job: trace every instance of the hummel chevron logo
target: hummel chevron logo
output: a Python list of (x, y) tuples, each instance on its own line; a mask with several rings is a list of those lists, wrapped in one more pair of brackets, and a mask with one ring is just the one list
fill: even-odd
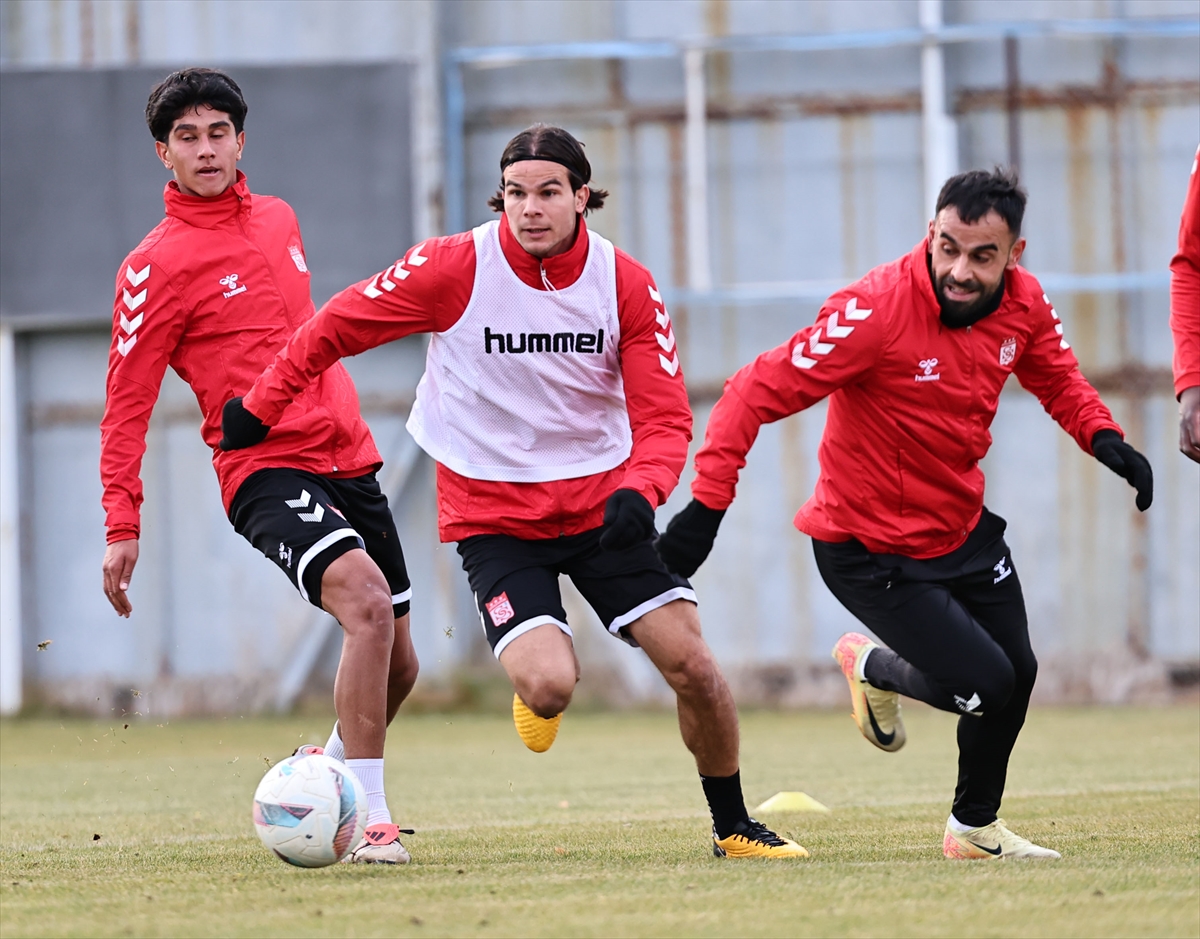
[(803, 369), (810, 369), (817, 364), (817, 360), (808, 358), (804, 355), (805, 349), (804, 343), (800, 341), (793, 349), (791, 360), (794, 366)]
[(826, 343), (820, 342), (821, 330), (819, 326), (816, 331), (809, 337), (809, 349), (812, 354), (824, 355), (834, 350), (835, 346), (831, 343)]
[(285, 500), (285, 504), (291, 508), (305, 508), (310, 504), (311, 496), (307, 490), (302, 490), (301, 494), (298, 499), (289, 500)]
[(140, 327), (144, 317), (144, 313), (137, 314), (132, 320), (126, 317), (125, 313), (120, 313), (120, 325), (123, 330), (131, 335)]
[(834, 339), (846, 338), (854, 331), (855, 327), (838, 325), (838, 311), (832, 311), (827, 319), (826, 331), (829, 338)]
[(666, 328), (670, 321), (669, 314), (664, 310), (655, 310), (655, 318), (660, 328)]
[(150, 273), (151, 267), (148, 263), (141, 271), (135, 272), (132, 267), (127, 265), (125, 275), (128, 282), (135, 287), (139, 285), (146, 280)]
[[(306, 513), (298, 512), (298, 517), (305, 522), (320, 522), (325, 512), (324, 506), (318, 503), (313, 508), (312, 513)], [(310, 493), (306, 490), (302, 490), (300, 497), (293, 500), (285, 500), (285, 504), (292, 509), (307, 508), (312, 500)]]
[(118, 336), (117, 341), (117, 352), (123, 357), (127, 356), (137, 342), (137, 336), (131, 336), (126, 340)]
[(651, 285), (647, 285), (650, 297), (656, 303), (662, 305), (662, 298), (660, 293)]
[(131, 295), (128, 289), (124, 287), (123, 292), (123, 300), (126, 306), (131, 313), (137, 310), (146, 300), (148, 293), (148, 288), (145, 288), (136, 295)]
[(429, 259), (420, 254), (421, 249), (427, 244), (423, 242), (411, 250), (407, 259), (401, 259), (374, 278), (364, 289), (364, 295), (372, 299), (382, 296), (383, 291), (391, 292), (398, 285), (391, 278), (401, 281), (405, 280), (412, 272), (405, 268), (405, 263), (414, 267), (421, 267)]
[(857, 309), (857, 298), (851, 298), (848, 302), (846, 307), (845, 314), (847, 319), (856, 321), (867, 319), (872, 313), (873, 309), (865, 309), (861, 310)]
[(677, 352), (669, 361), (661, 352), (659, 356), (660, 365), (668, 374), (674, 377), (678, 370), (680, 363)]
[(659, 333), (655, 333), (655, 337), (659, 344), (665, 352), (669, 353), (675, 348), (676, 342), (672, 329), (668, 328), (668, 332), (665, 336)]

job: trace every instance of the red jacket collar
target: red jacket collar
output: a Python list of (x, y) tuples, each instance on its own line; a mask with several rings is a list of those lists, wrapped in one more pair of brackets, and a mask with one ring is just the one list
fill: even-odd
[(589, 243), (587, 228), (582, 216), (579, 217), (575, 241), (568, 251), (542, 260), (525, 251), (510, 230), (506, 216), (502, 214), (500, 218), (499, 233), (502, 250), (511, 268), (524, 283), (539, 290), (545, 290), (541, 272), (544, 268), (546, 279), (557, 289), (562, 289), (574, 283), (581, 275), (587, 260)]
[(174, 180), (168, 182), (164, 190), (165, 213), (196, 227), (214, 228), (235, 218), (239, 211), (249, 214), (251, 203), (251, 197), (245, 174), (238, 170), (237, 181), (218, 196), (207, 198), (183, 194)]

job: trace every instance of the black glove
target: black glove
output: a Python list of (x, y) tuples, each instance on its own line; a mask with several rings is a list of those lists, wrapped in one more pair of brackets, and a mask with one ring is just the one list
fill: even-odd
[(601, 548), (607, 550), (625, 550), (653, 536), (655, 516), (651, 505), (640, 493), (627, 489), (618, 489), (606, 501), (603, 530), (599, 540)]
[(220, 449), (228, 451), (246, 448), (260, 443), (267, 435), (270, 428), (242, 405), (243, 398), (239, 396), (231, 399), (224, 405), (222, 417), (222, 438), (219, 443)]
[(1120, 476), (1124, 478), (1137, 490), (1136, 505), (1139, 511), (1144, 511), (1150, 507), (1153, 497), (1153, 475), (1151, 465), (1145, 457), (1122, 439), (1119, 433), (1109, 428), (1096, 432), (1092, 439), (1092, 448), (1095, 458)]
[(712, 509), (694, 499), (669, 522), (664, 533), (657, 539), (655, 546), (661, 559), (669, 570), (685, 577), (691, 577), (710, 553), (720, 524), (726, 511)]

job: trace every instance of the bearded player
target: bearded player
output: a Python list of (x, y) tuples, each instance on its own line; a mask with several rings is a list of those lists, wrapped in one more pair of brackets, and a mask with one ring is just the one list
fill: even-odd
[(1011, 832), (998, 817), (1009, 757), (1024, 720), (1036, 673), (1021, 587), (1004, 534), (1006, 522), (983, 506), (984, 478), (978, 464), (992, 443), (989, 430), (1005, 380), (1013, 373), (1081, 447), (1136, 486), (1139, 511), (1151, 505), (1152, 477), (1149, 463), (1122, 439), (1121, 430), (1077, 366), (1057, 314), (1034, 277), (1018, 265), (1026, 243), (1020, 234), (1026, 198), (1014, 175), (967, 172), (944, 184), (927, 237), (908, 255), (877, 268), (824, 303), (815, 323), (733, 375), (711, 415), (704, 444), (695, 457), (694, 500), (671, 521), (657, 547), (669, 569), (689, 577), (708, 555), (759, 427), (829, 399), (816, 492), (795, 516), (796, 527), (812, 537), (818, 569), (832, 593), (888, 647), (855, 632), (842, 636), (833, 652), (849, 683), (855, 720), (864, 736), (881, 750), (896, 751), (906, 742), (898, 697), (904, 695), (959, 715), (959, 777), (942, 847), (947, 858), (1060, 857)]
[(330, 369), (286, 407), (271, 442), (255, 451), (234, 453), (219, 448), (221, 406), (232, 396), (246, 391), (299, 324), (314, 315), (302, 238), (293, 210), (279, 198), (252, 194), (236, 165), (243, 152), (246, 104), (236, 83), (221, 71), (189, 68), (166, 77), (151, 93), (145, 114), (160, 161), (175, 177), (164, 188), (166, 216), (124, 261), (118, 272), (100, 457), (108, 546), (103, 564), (104, 592), (119, 616), (129, 616), (133, 609), (127, 593), (138, 557), (142, 485), (139, 477), (149, 419), (168, 364), (192, 387), (203, 414), (201, 434), (211, 449), (226, 511), (235, 529), (287, 574), (306, 601), (338, 618), (345, 636), (334, 691), (338, 719), (325, 751), (353, 768), (369, 794), (366, 835), (347, 860), (364, 863), (406, 863), (409, 858), (390, 815), (382, 783), (385, 730), (415, 682), (418, 663), (409, 635), (410, 585), (393, 519), (374, 475), (382, 463), (362, 416), (353, 382), (341, 365)]
[(500, 159), (501, 189), (489, 203), (502, 216), (469, 232), (425, 241), (383, 272), (338, 294), (297, 332), (248, 394), (226, 406), (225, 432), (231, 443), (271, 445), (289, 403), (341, 358), (413, 333), (432, 333), (426, 367), (407, 428), (436, 462), (440, 540), (457, 543), (491, 648), (514, 685), (513, 715), (522, 739), (535, 752), (550, 747), (580, 672), (558, 586), (558, 575), (567, 574), (613, 635), (642, 648), (676, 693), (683, 741), (694, 755), (714, 822), (713, 849), (718, 856), (799, 857), (808, 853), (747, 816), (740, 785), (738, 720), (732, 696), (701, 633), (694, 594), (686, 579), (669, 573), (653, 549), (654, 513), (678, 482), (691, 434), (691, 416), (669, 316), (648, 270), (587, 228), (583, 215), (602, 206), (607, 192), (589, 187), (591, 169), (579, 141), (560, 128), (536, 125), (512, 138)]

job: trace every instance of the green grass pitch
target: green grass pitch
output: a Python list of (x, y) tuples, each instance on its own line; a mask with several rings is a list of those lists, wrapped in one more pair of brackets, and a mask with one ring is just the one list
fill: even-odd
[(415, 861), (406, 868), (290, 869), (266, 853), (251, 830), (249, 800), (268, 759), (278, 759), (302, 742), (321, 742), (328, 726), (323, 718), (113, 723), (29, 719), (0, 723), (0, 935), (17, 936), (874, 936), (1200, 936), (1200, 710), (1191, 705), (1168, 709), (1034, 709), (1014, 755), (1003, 814), (1018, 832), (1063, 852), (1062, 862), (947, 862), (940, 855), (941, 834), (955, 777), (954, 718), (917, 706), (908, 707), (909, 744), (900, 754), (882, 754), (861, 739), (846, 713), (743, 714), (743, 774), (750, 807), (780, 790), (803, 789), (832, 808), (829, 815), (797, 814), (765, 817), (811, 849), (807, 863), (714, 860), (700, 787), (670, 713), (567, 714), (555, 748), (542, 756), (525, 751), (506, 715), (401, 715), (388, 742), (387, 780), (394, 816), (418, 833), (407, 840)]

